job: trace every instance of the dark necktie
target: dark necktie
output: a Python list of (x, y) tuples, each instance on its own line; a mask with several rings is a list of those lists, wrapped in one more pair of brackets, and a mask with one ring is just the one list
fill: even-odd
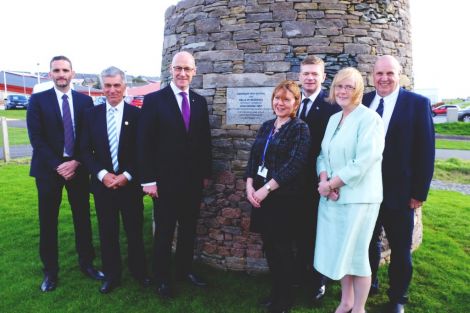
[(185, 126), (186, 130), (189, 131), (190, 115), (190, 108), (189, 103), (186, 92), (180, 92), (180, 94), (182, 97), (182, 105), (181, 110)]
[(64, 148), (65, 152), (68, 156), (72, 157), (74, 152), (74, 134), (72, 121), (69, 103), (68, 101), (68, 97), (65, 93), (62, 97), (63, 100), (62, 105), (62, 113), (64, 132)]
[(380, 115), (378, 116), (382, 117), (384, 109), (384, 102), (383, 98), (380, 98), (380, 101), (378, 106), (376, 110), (376, 112)]
[(310, 100), (309, 98), (306, 98), (302, 101), (303, 105), (300, 115), (299, 114), (300, 120), (301, 118), (304, 122), (306, 120), (307, 110), (307, 104), (308, 104)]

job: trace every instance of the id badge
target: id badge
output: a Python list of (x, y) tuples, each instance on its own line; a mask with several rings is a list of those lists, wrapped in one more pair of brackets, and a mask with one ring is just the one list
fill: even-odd
[(263, 166), (259, 166), (258, 169), (258, 170), (257, 174), (262, 177), (265, 178), (267, 178), (268, 169), (267, 168)]

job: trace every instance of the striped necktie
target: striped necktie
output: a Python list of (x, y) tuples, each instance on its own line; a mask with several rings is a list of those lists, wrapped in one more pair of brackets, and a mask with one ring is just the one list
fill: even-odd
[(107, 127), (109, 144), (112, 162), (114, 172), (117, 173), (119, 168), (118, 157), (117, 158), (118, 148), (118, 141), (115, 117), (115, 113), (117, 112), (117, 108), (112, 107), (108, 110), (107, 115)]

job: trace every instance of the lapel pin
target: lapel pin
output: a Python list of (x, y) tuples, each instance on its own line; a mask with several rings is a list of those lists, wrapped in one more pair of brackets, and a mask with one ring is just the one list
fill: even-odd
[(126, 121), (124, 123), (126, 126), (130, 124), (128, 123), (130, 122)]

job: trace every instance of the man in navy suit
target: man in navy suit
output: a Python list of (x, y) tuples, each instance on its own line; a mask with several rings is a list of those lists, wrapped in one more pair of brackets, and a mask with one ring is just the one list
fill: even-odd
[(176, 224), (178, 222), (177, 245), (175, 258), (177, 279), (187, 281), (201, 288), (207, 284), (194, 274), (191, 267), (194, 251), (194, 244), (197, 220), (202, 196), (202, 190), (211, 175), (211, 143), (208, 111), (206, 99), (188, 88), (196, 72), (195, 61), (189, 52), (179, 52), (173, 58), (170, 70), (173, 79), (170, 84), (159, 91), (146, 95), (144, 99), (138, 137), (139, 159), (139, 171), (144, 193), (154, 198), (155, 235), (154, 240), (154, 272), (158, 295), (166, 299), (173, 296), (170, 284), (170, 267), (171, 247)]
[(81, 270), (89, 277), (99, 280), (103, 278), (103, 274), (93, 268), (94, 250), (92, 243), (89, 198), (89, 179), (88, 174), (81, 164), (79, 152), (80, 130), (83, 115), (85, 110), (93, 106), (93, 102), (90, 97), (71, 90), (70, 84), (74, 74), (70, 60), (64, 56), (55, 56), (50, 63), (50, 77), (54, 83), (54, 88), (32, 95), (30, 99), (27, 114), (27, 121), (28, 131), (33, 150), (30, 173), (36, 180), (38, 195), (40, 231), (40, 255), (44, 268), (44, 278), (40, 287), (43, 292), (53, 291), (57, 284), (59, 267), (58, 262), (58, 242), (57, 229), (59, 209), (62, 197), (62, 189), (66, 188), (72, 212), (75, 234), (75, 242)]
[(318, 178), (316, 174), (316, 161), (321, 149), (321, 145), (327, 124), (331, 115), (340, 110), (339, 106), (328, 103), (325, 99), (327, 95), (322, 89), (322, 84), (326, 77), (324, 69), (325, 65), (322, 59), (312, 55), (305, 58), (301, 63), (299, 78), (302, 88), (302, 100), (297, 115), (308, 124), (310, 132), (310, 138), (311, 140), (307, 172), (312, 174), (307, 177), (305, 192), (304, 205), (298, 224), (299, 226), (296, 241), (296, 269), (298, 277), (297, 280), (308, 279), (308, 282), (313, 284), (313, 301), (317, 302), (324, 298), (326, 278), (313, 268), (313, 260), (314, 256), (319, 196), (317, 189), (318, 182)]
[(121, 259), (119, 239), (119, 211), (121, 215), (127, 238), (128, 252), (128, 265), (130, 273), (142, 286), (147, 287), (150, 283), (147, 273), (143, 239), (143, 194), (139, 183), (137, 169), (137, 129), (140, 109), (125, 103), (123, 98), (126, 87), (124, 72), (116, 67), (111, 67), (104, 70), (101, 74), (102, 87), (107, 102), (93, 108), (86, 113), (82, 129), (81, 148), (82, 161), (91, 174), (91, 189), (94, 196), (99, 228), (103, 269), (105, 279), (99, 291), (105, 294), (110, 292), (120, 284), (121, 278)]
[(431, 112), (429, 99), (399, 87), (400, 64), (394, 57), (387, 55), (378, 58), (374, 67), (373, 74), (374, 84), (376, 91), (364, 95), (364, 104), (379, 113), (383, 118), (386, 134), (382, 165), (383, 187), (384, 196), (376, 226), (369, 250), (372, 278), (371, 295), (378, 292), (377, 272), (380, 260), (381, 242), (379, 237), (383, 226), (391, 249), (391, 260), (389, 268), (390, 287), (388, 294), (390, 300), (389, 311), (394, 313), (399, 312), (404, 312), (404, 306), (407, 301), (408, 288), (412, 278), (412, 267), (411, 248), (414, 223), (415, 209), (421, 207), (427, 196), (433, 174), (435, 153), (434, 136), (434, 127)]

